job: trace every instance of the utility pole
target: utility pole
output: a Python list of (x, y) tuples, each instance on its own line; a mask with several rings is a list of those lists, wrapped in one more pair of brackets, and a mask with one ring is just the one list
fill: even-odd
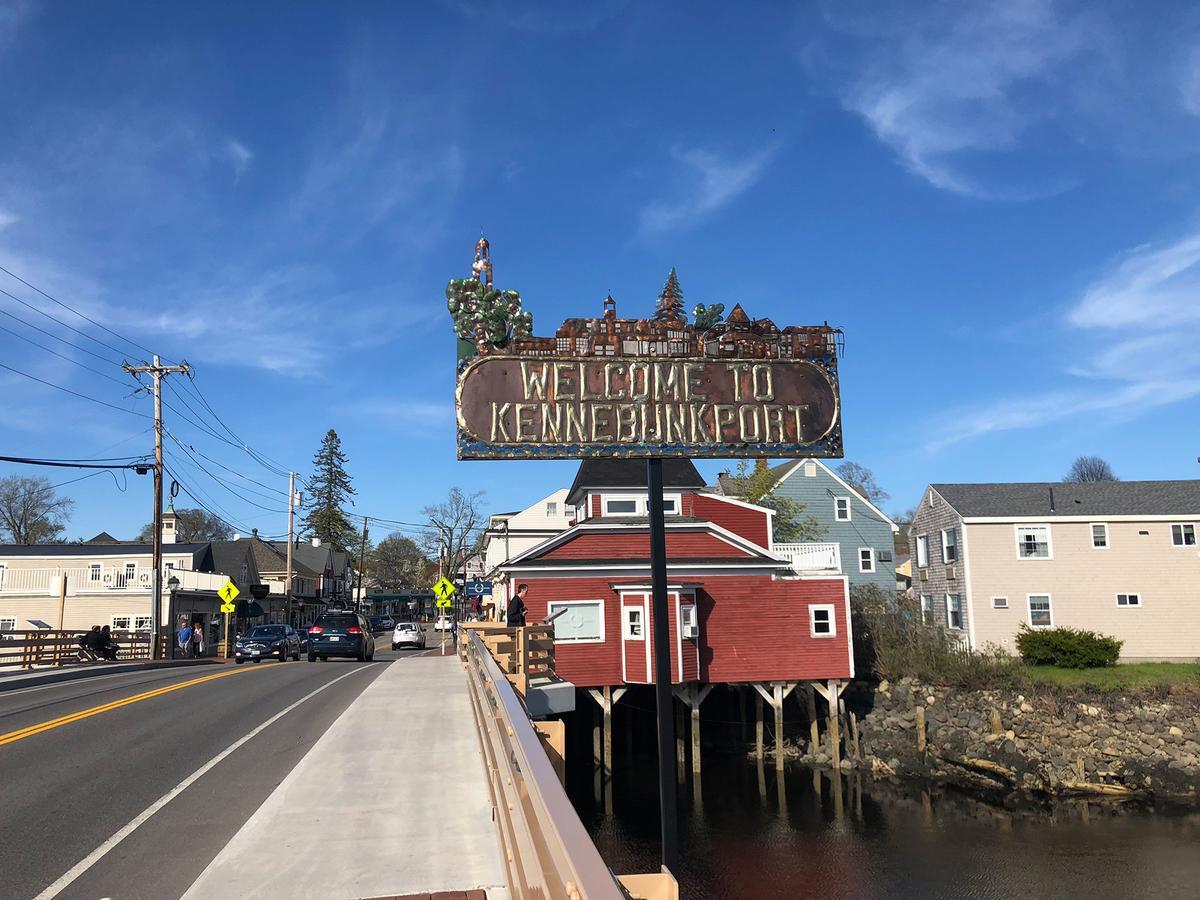
[(153, 488), (154, 498), (152, 548), (152, 585), (153, 601), (151, 607), (151, 630), (152, 638), (150, 650), (151, 659), (159, 659), (159, 645), (162, 569), (162, 507), (163, 485), (163, 459), (161, 382), (163, 377), (170, 374), (186, 374), (191, 370), (185, 360), (181, 365), (163, 366), (158, 355), (153, 355), (151, 364), (136, 366), (125, 363), (122, 368), (131, 375), (150, 373), (153, 380), (155, 450), (154, 481)]
[(294, 530), (295, 480), (295, 472), (289, 472), (289, 480), (288, 535), (287, 540), (285, 594), (286, 618), (287, 624), (292, 624), (292, 582)]
[(358, 573), (356, 596), (357, 605), (356, 606), (357, 611), (361, 614), (362, 610), (362, 595), (363, 573), (365, 565), (365, 553), (368, 536), (368, 517), (363, 516), (363, 534), (360, 552), (360, 563)]

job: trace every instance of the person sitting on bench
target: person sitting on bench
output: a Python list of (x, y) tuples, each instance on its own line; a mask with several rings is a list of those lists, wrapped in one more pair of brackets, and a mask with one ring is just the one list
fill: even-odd
[(100, 653), (105, 660), (115, 661), (118, 655), (119, 645), (112, 638), (110, 626), (106, 625), (101, 629), (99, 641), (100, 643)]
[(94, 625), (90, 631), (80, 637), (79, 644), (80, 649), (78, 659), (82, 662), (94, 662), (100, 660), (102, 651), (101, 640), (101, 629), (99, 625)]

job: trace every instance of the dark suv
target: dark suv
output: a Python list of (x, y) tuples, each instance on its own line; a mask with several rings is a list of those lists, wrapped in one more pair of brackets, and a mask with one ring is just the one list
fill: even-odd
[(337, 610), (325, 612), (319, 616), (310, 628), (307, 652), (308, 661), (313, 662), (319, 657), (323, 662), (330, 657), (349, 657), (368, 662), (373, 659), (375, 644), (370, 625), (365, 617), (350, 611)]

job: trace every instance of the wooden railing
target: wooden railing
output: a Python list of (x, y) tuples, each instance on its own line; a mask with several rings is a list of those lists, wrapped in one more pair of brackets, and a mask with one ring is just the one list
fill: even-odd
[(526, 694), (530, 683), (536, 680), (549, 680), (555, 678), (553, 627), (548, 625), (536, 625), (514, 628), (506, 627), (500, 623), (477, 622), (462, 624), (460, 628), (460, 655), (465, 660), (466, 647), (472, 633), (478, 633), (499, 668), (522, 696)]
[[(561, 723), (532, 723), (515, 687), (518, 675), (530, 676), (531, 670), (508, 672), (501, 667), (501, 659), (513, 667), (546, 665), (536, 647), (545, 626), (531, 626), (525, 629), (463, 628), (463, 648), (472, 705), (475, 714), (507, 884), (507, 896), (516, 900), (629, 900), (678, 900), (678, 885), (668, 872), (617, 877), (606, 865), (566, 795), (555, 767), (547, 753), (538, 726), (556, 725), (558, 749), (562, 753)], [(518, 636), (523, 630), (537, 635), (523, 641)], [(500, 652), (495, 657), (490, 646), (496, 646)]]
[[(30, 668), (37, 666), (60, 666), (65, 664), (91, 661), (80, 653), (79, 641), (86, 631), (38, 630), (34, 631), (12, 631), (0, 632), (0, 667), (11, 666)], [(112, 631), (111, 638), (118, 646), (118, 660), (150, 659), (150, 634), (146, 631)]]
[(820, 542), (803, 542), (799, 543), (774, 543), (774, 551), (776, 555), (788, 560), (796, 573), (817, 572), (826, 572), (841, 573), (840, 545), (836, 543)]

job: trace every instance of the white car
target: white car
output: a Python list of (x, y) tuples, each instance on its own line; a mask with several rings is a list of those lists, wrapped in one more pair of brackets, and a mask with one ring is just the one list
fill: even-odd
[(418, 622), (402, 622), (395, 625), (391, 640), (391, 647), (393, 651), (403, 647), (410, 647), (422, 650), (426, 645), (426, 638), (424, 630)]
[(439, 616), (435, 623), (434, 628), (435, 632), (449, 632), (453, 630), (454, 621), (450, 618), (445, 616)]

